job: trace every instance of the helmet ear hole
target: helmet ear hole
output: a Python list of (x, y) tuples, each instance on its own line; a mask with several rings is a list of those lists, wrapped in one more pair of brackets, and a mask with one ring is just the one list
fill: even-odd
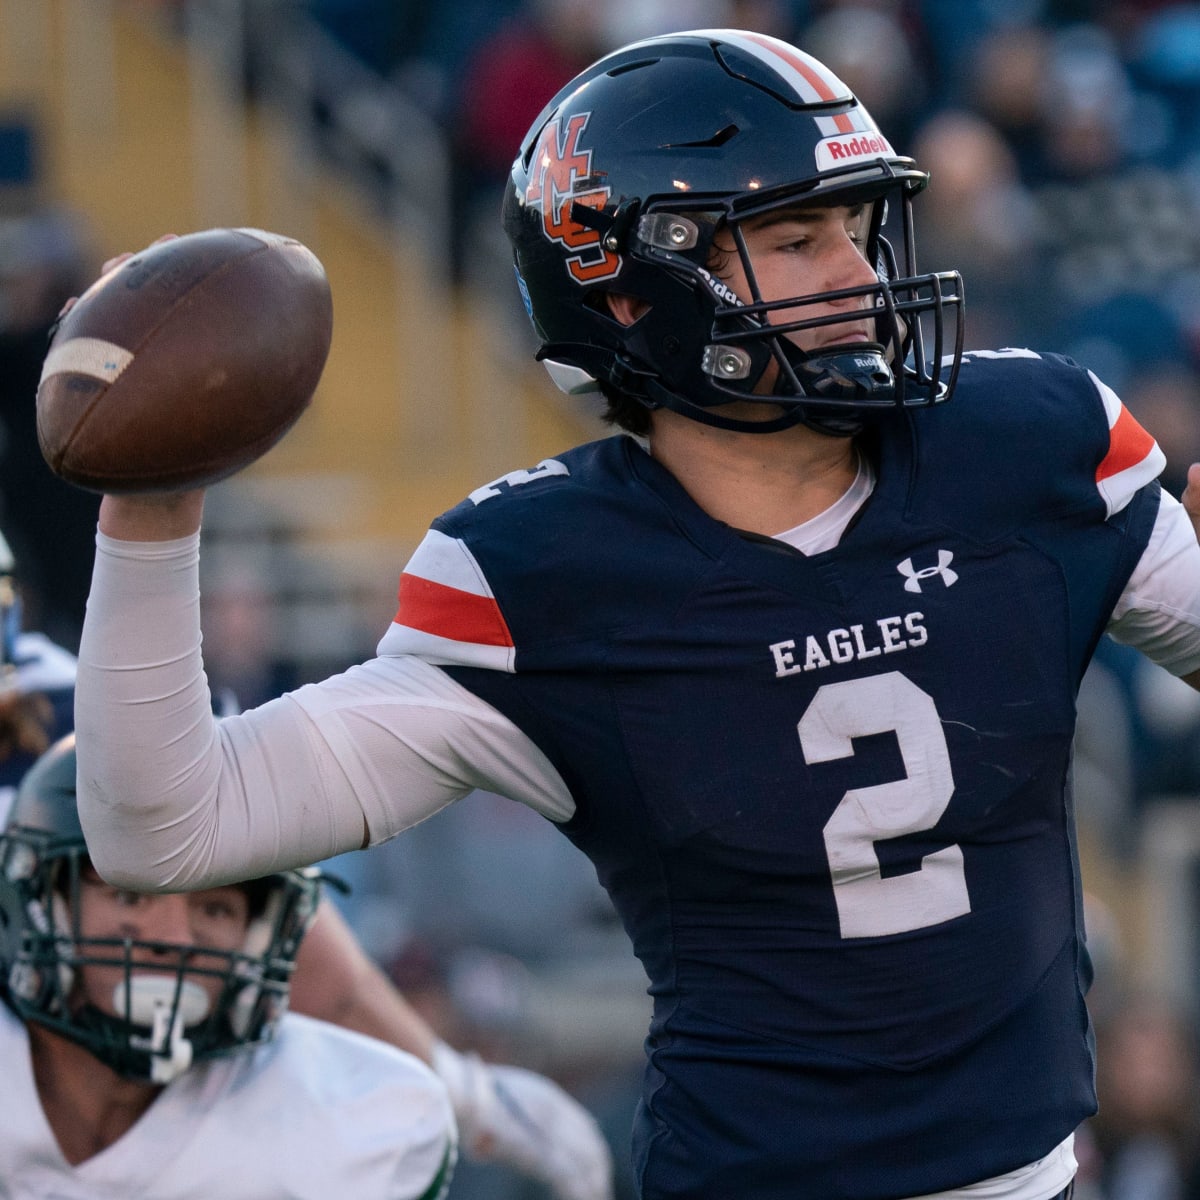
[(609, 291), (602, 294), (607, 310), (618, 323), (626, 327), (632, 326), (650, 310), (649, 302), (627, 293)]

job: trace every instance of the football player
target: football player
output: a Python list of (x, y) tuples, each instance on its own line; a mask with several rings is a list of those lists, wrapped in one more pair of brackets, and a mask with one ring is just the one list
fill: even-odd
[[(433, 1067), (448, 1089), (463, 1149), (472, 1160), (506, 1166), (546, 1184), (560, 1200), (608, 1200), (612, 1193), (612, 1154), (593, 1116), (553, 1080), (518, 1066), (485, 1062), (473, 1053), (462, 1053), (441, 1041), (364, 951), (332, 902), (321, 902), (297, 956), (291, 991), (291, 1009), (389, 1043)], [(19, 610), (5, 570), (5, 544), (0, 536), (0, 603), (11, 601), (0, 695), (0, 824), (4, 821), (17, 785), (48, 744), (51, 729), (70, 729), (76, 669), (75, 658), (42, 634), (19, 630)], [(74, 797), (74, 742), (65, 740), (46, 758), (28, 786), (29, 795), (70, 780), (69, 794), (56, 800), (71, 837), (78, 827)], [(27, 828), (31, 801), (27, 798), (15, 820)]]
[(1200, 684), (1200, 550), (1183, 508), (1156, 484), (1164, 456), (1107, 385), (1064, 357), (1022, 349), (963, 353), (963, 287), (956, 273), (918, 270), (910, 211), (928, 177), (892, 145), (840, 78), (797, 48), (753, 33), (709, 29), (649, 39), (607, 55), (548, 102), (515, 159), (503, 210), (520, 288), (549, 370), (572, 393), (599, 388), (620, 433), (486, 483), (436, 521), (404, 571), (396, 615), (371, 661), (213, 727), (201, 664), (197, 565), (202, 493), (104, 498), (82, 652), (77, 712), (85, 828), (102, 871), (129, 887), (207, 886), (380, 842), (480, 786), (545, 814), (595, 863), (647, 972), (655, 1005), (633, 1153), (646, 1200), (751, 1196), (759, 1200), (1050, 1200), (1073, 1186), (1073, 1130), (1095, 1110), (1088, 981), (1069, 781), (1076, 690), (1098, 639), (1109, 633), (1195, 685)]
[(5, 1195), (152, 1195), (161, 1200), (200, 1196), (229, 1198), (361, 1196), (436, 1200), (446, 1194), (457, 1153), (454, 1120), (445, 1088), (422, 1062), (378, 1041), (285, 1011), (295, 956), (317, 903), (319, 878), (311, 869), (277, 872), (259, 879), (182, 894), (150, 895), (108, 885), (90, 864), (76, 808), (74, 739), (70, 734), (48, 750), (23, 779), (0, 834), (0, 1058), (5, 1080), (5, 1118), (0, 1127), (0, 1188)]

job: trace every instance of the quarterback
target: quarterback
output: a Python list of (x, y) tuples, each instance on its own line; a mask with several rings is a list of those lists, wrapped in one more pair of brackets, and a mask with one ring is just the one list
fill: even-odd
[(1107, 385), (1071, 360), (1034, 350), (963, 351), (963, 285), (955, 271), (919, 272), (910, 211), (928, 176), (892, 146), (844, 83), (803, 51), (753, 33), (708, 29), (650, 39), (607, 55), (549, 101), (515, 158), (503, 210), (519, 286), (549, 371), (564, 390), (600, 390), (619, 433), (492, 480), (435, 521), (401, 576), (397, 611), (372, 660), (215, 727), (208, 709), (198, 611), (200, 493), (104, 498), (77, 693), (81, 812), (97, 868), (121, 887), (192, 889), (294, 866), (391, 837), (477, 787), (507, 795), (549, 818), (590, 858), (622, 917), (655, 1000), (633, 1154), (644, 1200), (910, 1200), (1051, 1200), (1072, 1188), (1074, 1131), (1095, 1109), (1086, 952), (1069, 782), (1077, 687), (1099, 638), (1115, 636), (1194, 685), (1200, 682), (1200, 549), (1183, 508), (1156, 483), (1164, 456)]

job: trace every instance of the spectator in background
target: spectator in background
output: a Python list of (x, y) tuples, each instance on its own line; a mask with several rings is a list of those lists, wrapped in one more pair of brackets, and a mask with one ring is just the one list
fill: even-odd
[(922, 246), (923, 266), (938, 270), (955, 263), (972, 283), (967, 315), (968, 346), (1034, 345), (1046, 315), (1031, 298), (1039, 293), (1034, 283), (1037, 264), (1037, 214), (1029, 192), (1020, 181), (1016, 158), (996, 128), (984, 116), (965, 110), (948, 109), (930, 118), (916, 133), (913, 155), (927, 165), (933, 181), (914, 216)]
[(34, 207), (16, 214), (0, 215), (0, 521), (21, 565), (22, 592), (31, 623), (71, 650), (77, 648), (82, 607), (87, 594), (94, 548), (93, 533), (100, 498), (63, 484), (46, 466), (37, 441), (35, 399), (48, 332), (66, 298), (79, 292), (92, 273), (79, 220), (62, 211)]
[(1195, 1031), (1189, 1017), (1164, 1001), (1139, 995), (1114, 1008), (1097, 1026), (1099, 1114), (1085, 1127), (1087, 1154), (1082, 1154), (1077, 1200), (1195, 1200), (1200, 1194), (1200, 1092)]
[(455, 166), (455, 219), (453, 223), (453, 272), (456, 280), (481, 280), (483, 271), (503, 261), (495, 218), (511, 162), (511, 151), (546, 101), (598, 53), (600, 46), (599, 22), (603, 7), (592, 0), (528, 0), (524, 7), (478, 43), (460, 71), (452, 107), (446, 113)]
[(1046, 82), (1052, 56), (1052, 34), (1049, 28), (1036, 24), (1019, 23), (1001, 26), (979, 37), (963, 60), (963, 81), (958, 92), (961, 105), (979, 113), (996, 127), (1016, 158), (1020, 176), (1025, 183), (1032, 183), (1042, 176), (1042, 127)]

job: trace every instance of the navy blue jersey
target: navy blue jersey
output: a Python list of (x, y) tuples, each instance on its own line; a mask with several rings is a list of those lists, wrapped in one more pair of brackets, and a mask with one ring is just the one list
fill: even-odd
[(608, 438), (493, 483), (439, 519), (401, 582), (400, 637), (519, 725), (556, 765), (578, 805), (564, 832), (594, 863), (646, 968), (655, 1005), (635, 1148), (644, 1196), (895, 1200), (990, 1178), (1043, 1157), (1095, 1110), (1091, 1039), (1084, 998), (1088, 976), (1068, 786), (1076, 691), (1091, 653), (1149, 537), (1157, 511), (1160, 452), (1108, 391), (1066, 360), (1011, 353), (967, 360), (954, 402), (885, 423), (869, 443), (878, 478), (873, 494), (834, 549), (811, 556), (712, 520), (632, 438)]

